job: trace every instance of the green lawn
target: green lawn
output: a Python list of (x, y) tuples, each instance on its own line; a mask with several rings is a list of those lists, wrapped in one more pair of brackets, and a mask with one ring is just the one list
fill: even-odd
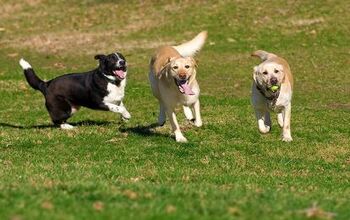
[[(220, 1), (156, 1), (117, 1), (52, 1), (40, 0), (12, 1), (0, 0), (0, 219), (226, 219), (305, 219), (311, 217), (318, 219), (350, 219), (350, 16), (348, 12), (350, 1), (337, 0), (273, 1), (224, 0)], [(82, 72), (94, 68), (97, 64), (93, 57), (96, 53), (110, 53), (117, 49), (126, 56), (129, 66), (125, 103), (133, 118), (126, 124), (114, 113), (82, 109), (69, 121), (78, 126), (72, 131), (65, 131), (52, 127), (42, 95), (29, 87), (18, 64), (18, 60), (23, 57), (30, 62), (42, 79), (49, 79), (68, 72)], [(189, 143), (177, 144), (170, 132), (170, 125), (155, 129), (149, 129), (150, 125), (157, 121), (158, 103), (151, 93), (147, 75), (149, 59), (155, 48), (161, 45), (181, 43), (192, 38), (202, 30), (208, 30), (208, 41), (198, 57), (199, 65), (197, 74), (201, 89), (201, 102), (204, 127), (196, 128), (187, 123), (182, 113), (177, 115)], [(252, 69), (259, 61), (249, 56), (255, 49), (262, 49), (276, 53), (288, 60), (294, 74), (295, 84), (292, 112), (292, 143), (283, 143), (280, 139), (281, 132), (274, 116), (272, 132), (267, 135), (259, 134), (250, 100), (250, 89), (252, 81)]]

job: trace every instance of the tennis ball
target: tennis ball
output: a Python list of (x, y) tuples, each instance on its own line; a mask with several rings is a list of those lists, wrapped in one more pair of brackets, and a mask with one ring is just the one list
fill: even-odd
[(279, 86), (275, 85), (273, 86), (271, 86), (270, 89), (272, 92), (276, 92), (279, 88)]

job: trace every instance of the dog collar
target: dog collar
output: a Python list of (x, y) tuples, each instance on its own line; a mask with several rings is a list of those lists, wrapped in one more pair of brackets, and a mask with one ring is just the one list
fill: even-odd
[(112, 81), (116, 81), (116, 77), (115, 76), (107, 75), (103, 73), (101, 74), (109, 80)]
[(115, 76), (107, 75), (103, 73), (101, 74), (105, 77), (107, 81), (118, 86), (118, 88), (122, 80), (120, 80), (116, 77)]

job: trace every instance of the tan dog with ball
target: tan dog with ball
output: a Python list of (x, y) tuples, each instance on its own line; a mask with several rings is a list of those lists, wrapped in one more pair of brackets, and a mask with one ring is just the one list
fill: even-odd
[(270, 111), (276, 112), (278, 117), (278, 123), (283, 131), (282, 136), (282, 140), (286, 142), (292, 141), (290, 124), (291, 116), (291, 105), (293, 85), (293, 77), (289, 65), (286, 60), (274, 54), (265, 51), (260, 50), (253, 52), (252, 56), (260, 57), (263, 62), (257, 66), (254, 67), (252, 93), (252, 103), (255, 110), (259, 131), (262, 133), (269, 133), (271, 126)]

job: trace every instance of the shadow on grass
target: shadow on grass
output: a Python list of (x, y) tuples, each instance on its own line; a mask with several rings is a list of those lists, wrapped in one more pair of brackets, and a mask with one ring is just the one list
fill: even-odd
[(155, 128), (159, 127), (158, 123), (152, 123), (154, 124), (146, 125), (141, 125), (134, 127), (120, 127), (119, 130), (121, 132), (133, 133), (140, 136), (154, 136), (165, 137), (169, 138), (169, 135), (160, 133), (155, 130)]
[[(31, 125), (27, 126), (17, 125), (13, 124), (5, 123), (0, 122), (0, 127), (4, 127), (22, 129), (42, 129), (53, 128), (57, 128), (59, 127), (53, 124), (35, 125)], [(84, 120), (84, 121), (68, 123), (74, 126), (105, 126), (111, 124), (115, 123), (114, 122), (102, 121), (96, 121), (88, 120)]]

